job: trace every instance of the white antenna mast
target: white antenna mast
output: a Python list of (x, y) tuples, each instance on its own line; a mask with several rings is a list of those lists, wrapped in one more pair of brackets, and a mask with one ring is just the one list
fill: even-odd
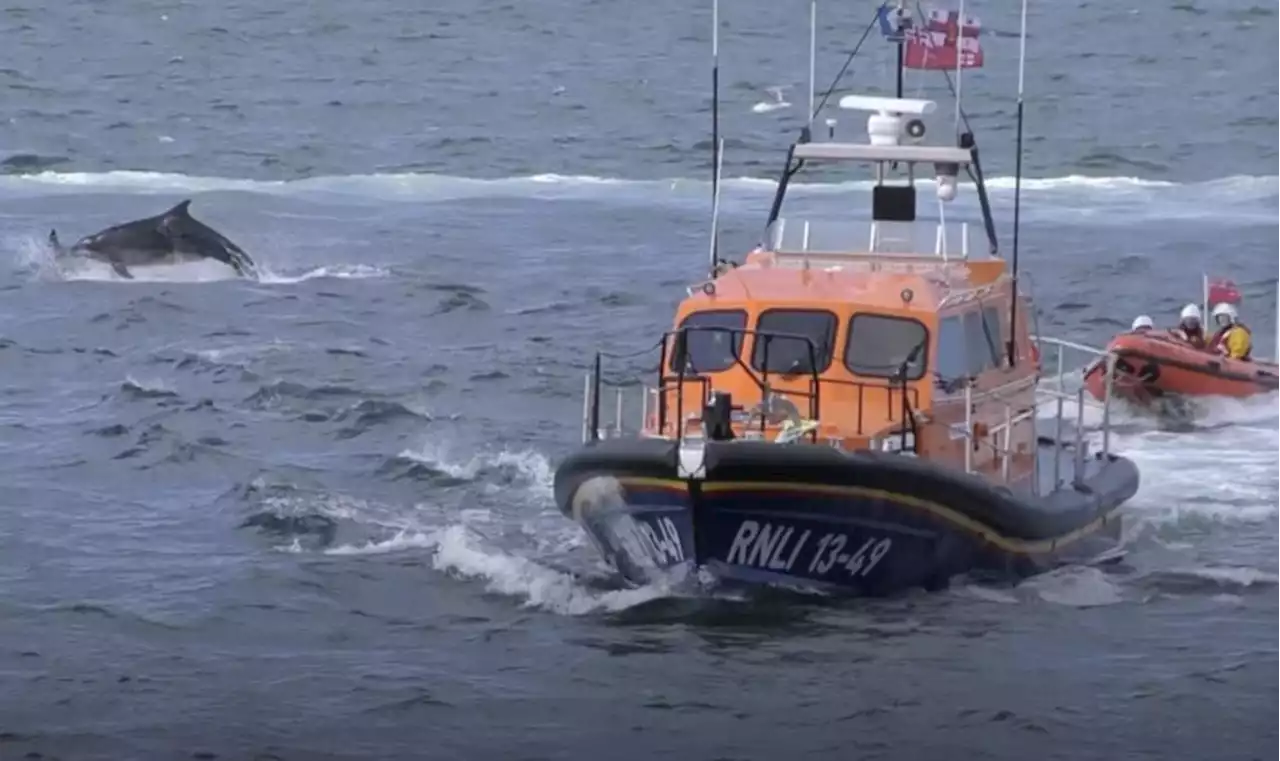
[(816, 30), (817, 0), (811, 0), (810, 29), (809, 70), (809, 92), (808, 105), (807, 128), (811, 129), (815, 113), (816, 63)]
[[(1022, 0), (1019, 61), (1017, 94), (1015, 184), (1011, 269), (1013, 278), (1012, 285), (1013, 298), (1010, 309), (1010, 336), (1016, 336), (1014, 329), (1016, 325), (1018, 287), (1019, 283), (1018, 268), (1020, 217), (1020, 199), (1022, 168), (1024, 111), (1024, 81), (1026, 50), (1028, 0)], [(1016, 364), (1015, 341), (1011, 338), (1008, 345), (1008, 353), (1011, 366)]]
[(724, 144), (722, 137), (715, 146), (716, 152), (716, 159), (714, 171), (717, 182), (713, 193), (712, 208), (712, 237), (710, 249), (710, 267), (711, 277), (715, 277), (719, 263), (717, 259), (717, 237), (720, 200), (720, 185), (718, 181), (721, 175)]
[(954, 127), (956, 134), (960, 134), (962, 77), (964, 56), (965, 0), (960, 0), (957, 22), (956, 53), (956, 82)]
[(709, 275), (714, 277), (719, 262), (718, 251), (718, 210), (722, 141), (719, 136), (718, 69), (718, 48), (719, 26), (718, 0), (712, 0), (712, 19), (713, 23), (712, 42), (712, 138), (713, 157), (712, 198), (713, 211), (712, 215), (710, 251), (709, 256)]

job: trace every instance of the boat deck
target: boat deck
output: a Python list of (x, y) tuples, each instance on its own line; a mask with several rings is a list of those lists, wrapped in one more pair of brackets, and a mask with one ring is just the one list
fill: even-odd
[[(1057, 488), (1068, 487), (1075, 479), (1078, 471), (1085, 480), (1095, 476), (1104, 463), (1096, 459), (1096, 453), (1088, 444), (1087, 439), (1083, 448), (1083, 462), (1078, 463), (1076, 458), (1077, 454), (1074, 441), (1063, 441), (1059, 447), (1055, 446), (1052, 437), (1041, 437), (1038, 442), (1037, 450), (1036, 493), (1043, 496), (1049, 494)], [(1058, 466), (1055, 471), (1055, 460)]]
[(1074, 440), (1056, 448), (1052, 439), (1042, 437), (1038, 447), (1037, 474), (1039, 498), (1032, 502), (1060, 528), (1062, 534), (1070, 534), (1096, 522), (1112, 523), (1115, 510), (1135, 494), (1139, 485), (1139, 474), (1135, 464), (1127, 459), (1110, 455), (1100, 456), (1101, 450), (1085, 445), (1081, 451), (1083, 458), (1078, 459)]

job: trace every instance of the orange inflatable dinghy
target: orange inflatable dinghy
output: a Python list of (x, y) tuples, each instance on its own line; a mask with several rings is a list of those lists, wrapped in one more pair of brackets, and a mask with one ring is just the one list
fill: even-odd
[[(1117, 355), (1115, 377), (1112, 387), (1112, 394), (1131, 403), (1146, 404), (1157, 398), (1169, 396), (1224, 396), (1241, 398), (1277, 390), (1280, 380), (1276, 363), (1233, 359), (1192, 347), (1166, 333), (1158, 332), (1120, 334), (1106, 348)], [(1105, 363), (1099, 360), (1086, 371), (1084, 382), (1089, 394), (1101, 401), (1105, 394)]]

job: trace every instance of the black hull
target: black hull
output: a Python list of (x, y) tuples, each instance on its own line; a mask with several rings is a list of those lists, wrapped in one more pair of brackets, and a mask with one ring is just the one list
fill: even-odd
[[(978, 571), (1020, 578), (1114, 547), (1120, 535), (1119, 507), (1137, 492), (1139, 477), (1134, 463), (1116, 456), (1087, 458), (1080, 487), (1059, 489), (1044, 497), (1014, 495), (975, 476), (953, 472), (917, 458), (887, 453), (849, 453), (827, 446), (743, 441), (707, 443), (701, 457), (679, 465), (677, 444), (663, 439), (614, 439), (588, 444), (559, 465), (554, 480), (559, 510), (582, 525), (604, 557), (631, 583), (648, 584), (678, 569), (704, 568), (723, 581), (774, 583), (875, 596), (917, 587), (939, 588), (956, 574)], [(1042, 477), (1052, 478), (1054, 447), (1043, 441)], [(1070, 450), (1066, 450), (1060, 467), (1067, 484), (1072, 479)], [(702, 468), (690, 478), (684, 470), (700, 463)]]

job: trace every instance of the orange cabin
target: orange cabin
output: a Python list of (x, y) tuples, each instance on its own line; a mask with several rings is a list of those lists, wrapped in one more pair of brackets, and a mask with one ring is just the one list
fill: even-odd
[[(849, 449), (906, 449), (976, 471), (1010, 469), (1002, 480), (1030, 477), (1035, 451), (1034, 408), (1038, 367), (1026, 326), (1027, 303), (1020, 297), (1015, 365), (1008, 360), (1011, 284), (1002, 259), (968, 260), (919, 255), (861, 254), (787, 254), (757, 249), (743, 263), (694, 289), (677, 310), (674, 333), (668, 336), (657, 403), (647, 407), (645, 430), (651, 436), (699, 435), (703, 407), (712, 390), (731, 394), (735, 436), (773, 439), (800, 418), (814, 440)], [(1010, 437), (981, 447), (985, 431)], [(966, 437), (965, 399), (973, 406), (968, 421), (974, 436)], [(993, 455), (999, 450), (1013, 453), (1006, 464)]]

